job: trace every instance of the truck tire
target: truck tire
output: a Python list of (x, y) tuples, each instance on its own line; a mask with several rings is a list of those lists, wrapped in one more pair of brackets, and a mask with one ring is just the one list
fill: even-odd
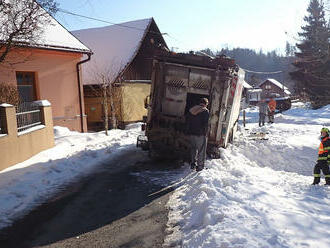
[(158, 161), (162, 159), (162, 157), (158, 151), (153, 147), (151, 143), (149, 143), (148, 156), (151, 160)]
[(207, 149), (207, 156), (212, 159), (219, 159), (220, 157), (220, 149), (218, 147), (214, 146), (208, 146)]

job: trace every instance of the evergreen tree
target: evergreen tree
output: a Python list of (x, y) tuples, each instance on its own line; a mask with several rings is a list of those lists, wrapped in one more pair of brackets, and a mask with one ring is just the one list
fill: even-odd
[(303, 18), (307, 25), (301, 27), (302, 31), (299, 35), (302, 39), (301, 43), (296, 45), (300, 52), (295, 52), (298, 59), (293, 65), (298, 69), (291, 73), (292, 78), (296, 81), (298, 90), (302, 93), (306, 93), (309, 97), (313, 107), (316, 108), (323, 106), (330, 103), (330, 85), (329, 68), (327, 65), (329, 62), (329, 43), (330, 33), (329, 28), (325, 19), (325, 15), (323, 2), (318, 0), (311, 0), (308, 9), (308, 15)]
[(295, 46), (291, 45), (287, 40), (286, 45), (285, 51), (286, 57), (294, 56), (295, 54)]
[(287, 57), (291, 55), (291, 46), (289, 42), (286, 42), (286, 52), (285, 50), (286, 54)]

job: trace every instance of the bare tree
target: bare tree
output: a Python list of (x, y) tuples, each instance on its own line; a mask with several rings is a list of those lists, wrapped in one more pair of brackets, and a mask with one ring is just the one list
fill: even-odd
[(55, 0), (38, 0), (38, 2), (34, 0), (0, 0), (0, 63), (4, 62), (9, 52), (15, 48), (25, 46), (37, 45), (40, 38), (44, 31), (44, 27), (51, 24), (52, 19), (51, 15), (56, 13), (58, 9), (58, 5)]
[[(89, 87), (93, 90), (94, 95), (102, 98), (103, 109), (104, 113), (104, 127), (106, 135), (108, 135), (109, 125), (109, 116), (110, 118), (110, 123), (113, 128), (117, 128), (116, 110), (115, 101), (116, 98), (120, 97), (120, 91), (114, 89), (116, 81), (120, 80), (119, 72), (123, 69), (122, 64), (114, 61), (112, 63), (108, 63), (108, 66), (101, 68), (94, 64), (94, 68), (90, 70), (93, 77), (94, 85)], [(108, 112), (110, 108), (110, 113)]]

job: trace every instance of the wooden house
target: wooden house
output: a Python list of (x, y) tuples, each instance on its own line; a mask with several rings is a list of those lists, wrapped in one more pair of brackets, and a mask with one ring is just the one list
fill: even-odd
[(263, 97), (268, 98), (271, 96), (276, 97), (287, 97), (291, 95), (291, 93), (288, 88), (281, 83), (274, 79), (273, 79), (270, 78), (265, 80), (258, 85), (258, 87), (262, 89), (262, 91)]
[(111, 84), (113, 104), (110, 104), (115, 112), (117, 121), (123, 126), (128, 123), (141, 121), (143, 117), (147, 113), (144, 107), (144, 100), (150, 93), (150, 87), (152, 67), (152, 60), (155, 50), (161, 48), (168, 49), (166, 43), (153, 18), (150, 18), (113, 25), (104, 27), (79, 30), (73, 32), (77, 37), (91, 48), (94, 54), (90, 63), (84, 68), (83, 79), (86, 111), (87, 115), (88, 127), (91, 130), (99, 130), (103, 125), (104, 119), (104, 115), (102, 86)]

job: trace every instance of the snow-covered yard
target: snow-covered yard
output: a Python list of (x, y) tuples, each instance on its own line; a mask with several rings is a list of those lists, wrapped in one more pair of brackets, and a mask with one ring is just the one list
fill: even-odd
[[(309, 110), (304, 104), (296, 103), (292, 109), (276, 116), (274, 124), (259, 128), (257, 124), (258, 109), (249, 109), (247, 116), (248, 123), (245, 129), (241, 126), (233, 145), (223, 149), (221, 159), (207, 160), (206, 165), (207, 169), (200, 172), (191, 172), (187, 165), (179, 170), (164, 172), (143, 172), (135, 174), (143, 180), (158, 180), (161, 184), (170, 179), (177, 188), (168, 203), (170, 210), (165, 246), (172, 246), (192, 248), (196, 247), (223, 248), (315, 248), (328, 248), (330, 241), (330, 187), (323, 187), (324, 181), (323, 177), (320, 186), (311, 186), (313, 166), (316, 160), (321, 126), (330, 126), (330, 105), (318, 110)], [(112, 158), (125, 149), (135, 149), (136, 136), (141, 133), (138, 124), (126, 130), (113, 130), (107, 138), (103, 133), (83, 134), (69, 131), (59, 127), (55, 127), (56, 147), (39, 154), (27, 161), (0, 172), (0, 228), (7, 226), (17, 217), (27, 212), (68, 183), (89, 173), (104, 161)], [(253, 140), (248, 134), (262, 131), (267, 133), (268, 140)], [(168, 179), (160, 181), (159, 173)]]

